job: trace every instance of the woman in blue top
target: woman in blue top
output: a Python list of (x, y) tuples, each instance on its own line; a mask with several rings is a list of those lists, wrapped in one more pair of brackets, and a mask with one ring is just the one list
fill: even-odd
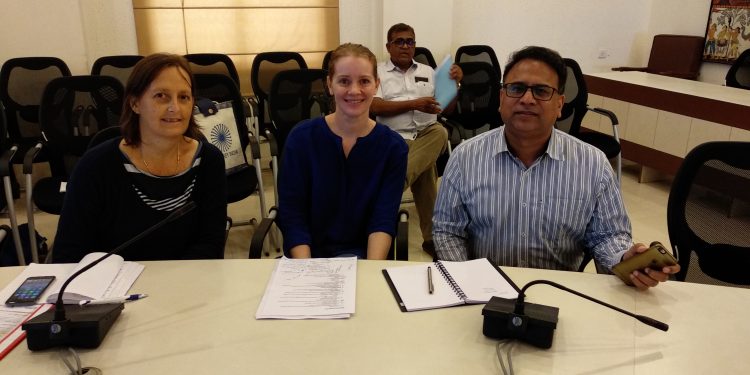
[(369, 108), (379, 84), (376, 67), (376, 58), (366, 47), (355, 44), (343, 44), (333, 51), (328, 68), (327, 85), (335, 100), (335, 112), (326, 116), (301, 122), (290, 133), (286, 141), (279, 173), (279, 211), (278, 224), (283, 234), (285, 255), (296, 258), (353, 256), (370, 259), (386, 259), (397, 225), (397, 213), (401, 198), (406, 170), (408, 148), (402, 138), (386, 126), (369, 119)]

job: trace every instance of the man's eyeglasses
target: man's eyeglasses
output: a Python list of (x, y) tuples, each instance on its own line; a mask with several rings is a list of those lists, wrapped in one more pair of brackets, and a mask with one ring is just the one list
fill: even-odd
[(549, 101), (552, 97), (557, 89), (546, 85), (535, 85), (531, 86), (523, 83), (506, 83), (501, 85), (507, 96), (513, 98), (520, 98), (524, 96), (526, 92), (530, 89), (534, 98), (543, 101)]
[(405, 47), (403, 46), (413, 47), (417, 44), (416, 43), (415, 39), (410, 38), (406, 39), (402, 38), (398, 38), (390, 42), (393, 45), (395, 45), (399, 47)]

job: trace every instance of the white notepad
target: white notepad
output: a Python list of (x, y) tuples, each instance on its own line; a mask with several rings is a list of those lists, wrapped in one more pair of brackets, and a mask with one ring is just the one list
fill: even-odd
[[(413, 311), (439, 308), (469, 304), (479, 304), (488, 302), (492, 295), (507, 298), (516, 298), (518, 294), (518, 289), (499, 269), (493, 265), (485, 258), (462, 262), (438, 261), (430, 263), (409, 266), (393, 267), (385, 268), (383, 272), (392, 289), (402, 311)], [(428, 267), (432, 268), (433, 293), (429, 294), (428, 277)]]

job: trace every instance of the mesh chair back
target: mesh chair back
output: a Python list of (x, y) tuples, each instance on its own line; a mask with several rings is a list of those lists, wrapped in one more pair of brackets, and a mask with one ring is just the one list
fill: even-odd
[(750, 265), (750, 157), (750, 142), (712, 142), (699, 145), (686, 156), (673, 182), (669, 197), (667, 213), (670, 240), (682, 270), (676, 275), (678, 280), (721, 285), (750, 286), (750, 274), (747, 270)]
[(234, 63), (228, 55), (217, 53), (199, 53), (197, 54), (188, 54), (184, 55), (190, 66), (193, 74), (221, 74), (230, 77), (238, 87), (240, 84), (239, 75)]
[(325, 54), (320, 68), (327, 71), (329, 67), (328, 67), (331, 57), (333, 50), (326, 52), (326, 54)]
[(502, 77), (500, 64), (493, 48), (487, 45), (465, 45), (467, 46), (462, 46), (457, 49), (455, 60), (457, 63), (472, 62), (484, 62), (491, 65), (495, 71), (496, 76), (500, 79)]
[(327, 73), (321, 69), (298, 69), (279, 72), (274, 78), (270, 93), (270, 112), (271, 118), (278, 132), (277, 137), (278, 149), (282, 151), (285, 140), (292, 128), (301, 121), (310, 118), (312, 109), (316, 104), (318, 99), (315, 95), (314, 87), (325, 83)]
[(587, 111), (588, 96), (586, 83), (580, 67), (576, 61), (565, 57), (564, 61), (567, 68), (567, 78), (564, 90), (565, 100), (562, 110), (562, 114), (556, 123), (556, 127), (561, 130), (575, 136), (579, 134), (581, 123)]
[(39, 107), (44, 89), (52, 79), (71, 75), (69, 68), (61, 59), (53, 57), (26, 57), (7, 60), (0, 70), (0, 99), (5, 104), (8, 134), (12, 142), (19, 145), (19, 153), (23, 154), (39, 140), (41, 133), (41, 127), (39, 123)]
[(741, 88), (750, 90), (750, 49), (746, 49), (735, 61), (727, 73), (726, 78), (726, 85), (730, 87)]
[(502, 124), (498, 110), (499, 106), (499, 80), (492, 66), (484, 62), (465, 62), (459, 64), (463, 72), (463, 79), (458, 94), (455, 111), (450, 118), (460, 124), (464, 129), (473, 130), (489, 125), (490, 129), (498, 127)]
[(132, 71), (134, 67), (139, 61), (143, 59), (143, 56), (139, 55), (114, 55), (112, 56), (104, 56), (97, 59), (92, 66), (91, 71), (91, 75), (104, 75), (116, 78), (125, 87)]
[(271, 85), (276, 74), (281, 71), (295, 69), (306, 69), (307, 65), (302, 55), (296, 52), (264, 52), (257, 55), (253, 61), (251, 72), (251, 83), (254, 93), (258, 100), (258, 109), (260, 122), (266, 127), (270, 122), (268, 110), (268, 103)]
[(86, 150), (93, 135), (101, 129), (118, 125), (122, 107), (124, 89), (118, 80), (109, 76), (72, 76), (52, 79), (44, 91), (40, 105), (39, 119), (46, 141), (45, 148), (49, 154), (52, 176), (68, 177), (75, 163)]
[(436, 62), (431, 52), (428, 48), (424, 47), (416, 47), (415, 50), (414, 59), (418, 62), (429, 66), (435, 69), (437, 66)]

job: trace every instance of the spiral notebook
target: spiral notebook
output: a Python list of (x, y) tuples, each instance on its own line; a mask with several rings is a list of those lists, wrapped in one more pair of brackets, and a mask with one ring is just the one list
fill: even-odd
[[(470, 304), (480, 304), (487, 303), (492, 296), (497, 296), (511, 299), (517, 297), (519, 289), (499, 267), (495, 267), (489, 260), (484, 258), (461, 262), (439, 261), (415, 265), (395, 267), (390, 267), (383, 269), (383, 273), (398, 303), (401, 310), (405, 312), (440, 308)], [(429, 292), (428, 273), (428, 267), (432, 269), (433, 294)]]

